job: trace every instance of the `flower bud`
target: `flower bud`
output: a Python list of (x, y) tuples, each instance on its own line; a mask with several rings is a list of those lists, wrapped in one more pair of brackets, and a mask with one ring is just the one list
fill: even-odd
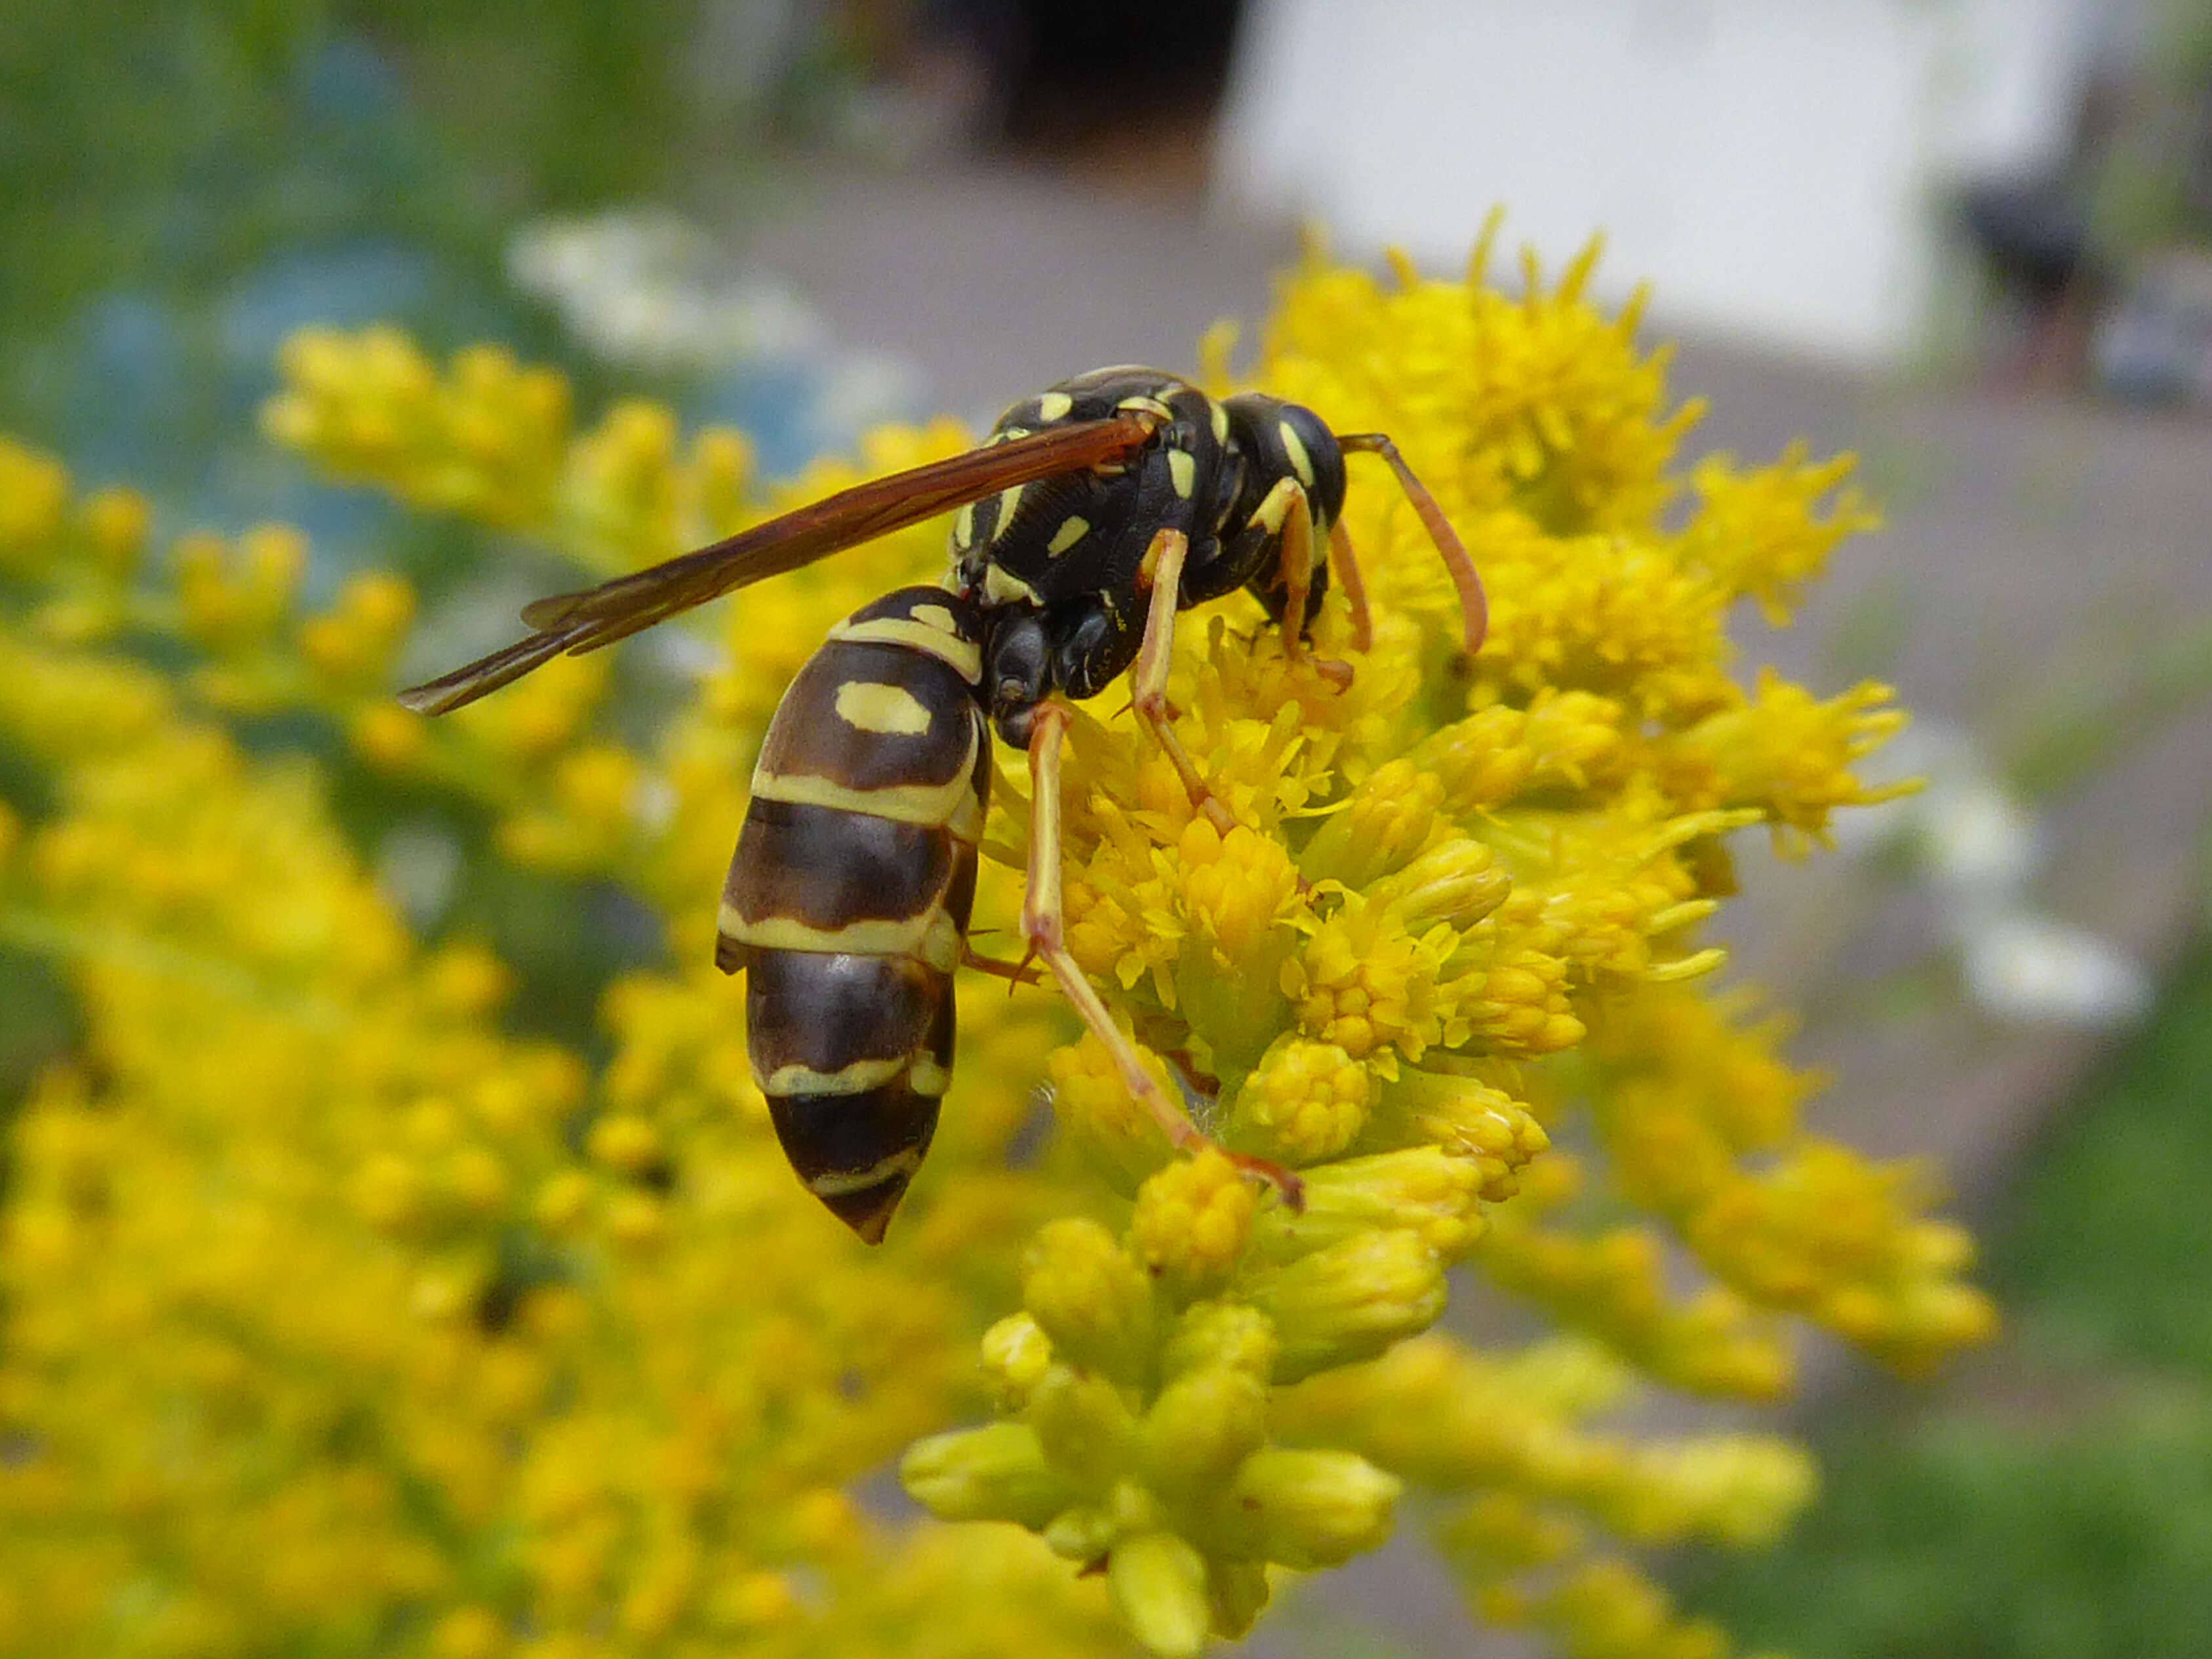
[(1352, 1142), (1366, 1122), (1374, 1090), (1368, 1071), (1338, 1045), (1287, 1035), (1274, 1042), (1238, 1091), (1229, 1116), (1229, 1130), (1237, 1143), (1267, 1157), (1302, 1167), (1336, 1155)]
[(1500, 1570), (1518, 1570), (1550, 1565), (1583, 1544), (1582, 1529), (1573, 1522), (1549, 1511), (1525, 1492), (1493, 1491), (1477, 1497), (1448, 1516), (1437, 1528), (1436, 1538), (1445, 1552), (1473, 1556)]
[(131, 490), (108, 488), (92, 495), (83, 504), (81, 515), (88, 548), (95, 564), (108, 576), (121, 579), (132, 575), (143, 555), (150, 515), (146, 498)]
[(66, 509), (71, 487), (70, 473), (58, 460), (45, 453), (0, 438), (0, 572), (22, 576), (40, 574), (52, 555), (54, 539)]
[(1382, 1230), (1407, 1229), (1443, 1260), (1455, 1260), (1474, 1246), (1487, 1226), (1478, 1208), (1483, 1176), (1477, 1164), (1431, 1147), (1419, 1147), (1328, 1164), (1306, 1174), (1304, 1209), (1297, 1213), (1279, 1206), (1262, 1217), (1255, 1229), (1254, 1261), (1286, 1261)]
[(658, 1199), (643, 1192), (629, 1191), (615, 1194), (606, 1207), (605, 1222), (607, 1235), (616, 1245), (631, 1253), (644, 1254), (658, 1249), (668, 1238), (670, 1225), (666, 1206)]
[(1088, 1219), (1067, 1218), (1049, 1224), (1037, 1234), (1024, 1261), (1023, 1291), (1025, 1306), (1060, 1355), (1076, 1365), (1096, 1370), (1117, 1381), (1133, 1382), (1148, 1372), (1155, 1341), (1155, 1304), (1147, 1278), (1103, 1227)]
[(1364, 888), (1412, 860), (1434, 832), (1443, 793), (1442, 781), (1402, 757), (1383, 763), (1353, 791), (1343, 807), (1325, 819), (1298, 860), (1301, 873), (1309, 880), (1334, 879), (1348, 888)]
[(1051, 1462), (1088, 1491), (1106, 1491), (1132, 1460), (1138, 1425), (1116, 1389), (1102, 1376), (1081, 1373), (1065, 1364), (1053, 1364), (1032, 1390), (1025, 1415)]
[(1437, 732), (1419, 745), (1412, 757), (1414, 763), (1435, 774), (1443, 784), (1445, 811), (1461, 818), (1510, 799), (1526, 785), (1536, 760), (1524, 745), (1526, 717), (1521, 711), (1501, 705), (1483, 709)]
[(1052, 1364), (1053, 1352), (1049, 1340), (1030, 1315), (1023, 1312), (1000, 1320), (985, 1333), (981, 1344), (981, 1366), (994, 1403), (1002, 1411), (1019, 1411)]
[(1328, 1368), (1375, 1357), (1404, 1338), (1426, 1328), (1442, 1312), (1447, 1298), (1443, 1274), (1435, 1253), (1413, 1231), (1394, 1231), (1358, 1235), (1285, 1264), (1252, 1274), (1237, 1286), (1242, 1295), (1272, 1317), (1281, 1342), (1273, 1380), (1291, 1382)]
[(746, 493), (754, 474), (755, 457), (751, 442), (743, 432), (730, 427), (711, 426), (700, 430), (694, 441), (692, 470), (695, 507), (702, 528), (710, 536), (726, 536), (739, 529), (744, 515)]
[(1344, 1451), (1267, 1448), (1246, 1459), (1216, 1510), (1215, 1521), (1229, 1541), (1227, 1553), (1304, 1570), (1340, 1565), (1354, 1555), (1377, 1547), (1388, 1539), (1401, 1481), (1354, 1454)]
[(1279, 1346), (1271, 1320), (1256, 1308), (1230, 1303), (1200, 1303), (1186, 1310), (1165, 1344), (1161, 1357), (1162, 1374), (1170, 1379), (1208, 1366), (1229, 1366), (1264, 1382), (1273, 1372)]
[(538, 1224), (558, 1237), (575, 1231), (586, 1217), (596, 1191), (590, 1177), (580, 1170), (564, 1170), (548, 1177), (538, 1189), (532, 1212)]
[(1497, 866), (1492, 848), (1473, 838), (1461, 837), (1443, 842), (1425, 852), (1395, 875), (1369, 889), (1369, 900), (1384, 906), (1409, 933), (1419, 934), (1440, 922), (1460, 929), (1473, 926), (1504, 902), (1512, 886), (1510, 877)]
[(1525, 1106), (1501, 1089), (1471, 1080), (1410, 1073), (1401, 1084), (1400, 1098), (1409, 1110), (1413, 1133), (1472, 1164), (1480, 1174), (1480, 1196), (1493, 1203), (1514, 1196), (1519, 1190), (1522, 1169), (1550, 1147), (1549, 1137)]
[(1140, 1430), (1147, 1480), (1164, 1494), (1189, 1497), (1218, 1486), (1240, 1462), (1264, 1443), (1267, 1429), (1268, 1389), (1261, 1379), (1243, 1370), (1214, 1364), (1188, 1372), (1164, 1388), (1146, 1414)]
[(1109, 1504), (1085, 1504), (1065, 1509), (1040, 1531), (1041, 1539), (1054, 1553), (1095, 1570), (1096, 1565), (1108, 1557), (1125, 1530)]
[[(1076, 1043), (1054, 1050), (1046, 1063), (1054, 1116), (1091, 1166), (1124, 1194), (1134, 1194), (1144, 1179), (1174, 1159), (1174, 1151), (1154, 1118), (1133, 1097), (1102, 1042), (1088, 1032)], [(1175, 1086), (1155, 1056), (1139, 1049), (1140, 1062), (1173, 1099)]]
[(1205, 1560), (1190, 1543), (1172, 1533), (1158, 1532), (1125, 1540), (1114, 1548), (1109, 1566), (1109, 1585), (1115, 1608), (1132, 1633), (1161, 1659), (1194, 1659), (1206, 1646), (1212, 1613)]
[(1197, 1156), (1166, 1165), (1146, 1180), (1140, 1189), (1129, 1231), (1130, 1248), (1161, 1290), (1176, 1304), (1218, 1290), (1231, 1272), (1249, 1238), (1256, 1201), (1250, 1185), (1227, 1158), (1210, 1147)]
[(1009, 1422), (931, 1436), (913, 1444), (901, 1462), (900, 1480), (908, 1496), (942, 1520), (1007, 1520), (1036, 1529), (1076, 1502), (1077, 1493), (1048, 1461), (1037, 1434), (1024, 1424)]

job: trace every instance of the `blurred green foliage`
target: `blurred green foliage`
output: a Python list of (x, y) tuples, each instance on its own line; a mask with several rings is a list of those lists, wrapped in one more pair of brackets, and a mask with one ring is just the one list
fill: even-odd
[[(179, 527), (283, 514), (315, 529), (327, 586), (369, 526), (380, 554), (451, 587), (478, 566), (483, 537), (392, 514), (337, 490), (311, 495), (249, 435), (277, 339), (303, 321), (392, 317), (443, 343), (489, 334), (543, 356), (563, 355), (554, 323), (508, 289), (501, 269), (507, 236), (525, 218), (674, 191), (688, 144), (719, 136), (726, 162), (750, 117), (736, 103), (697, 96), (690, 54), (702, 0), (610, 6), (579, 0), (516, 6), (484, 0), (0, 0), (0, 427), (62, 449), (91, 477), (123, 476), (155, 485), (157, 509)], [(650, 947), (594, 894), (471, 892), (457, 902), (524, 964), (539, 1023), (587, 1030), (601, 978)], [(70, 1002), (43, 958), (0, 942), (0, 1112), (13, 1105), (38, 1067), (69, 1045), (76, 1027)], [(349, 822), (371, 840), (410, 804), (366, 786), (345, 793)], [(35, 805), (39, 780), (0, 775), (0, 798)], [(603, 395), (605, 375), (569, 359), (588, 395)], [(616, 941), (595, 957), (577, 940)], [(465, 842), (484, 826), (451, 824)]]
[(2212, 1124), (2202, 1080), (2212, 1073), (2212, 951), (2203, 951), (2174, 983), (2156, 1020), (2039, 1150), (1990, 1243), (1991, 1273), (2015, 1324), (2010, 1342), (1933, 1404), (1915, 1405), (1896, 1392), (1859, 1402), (1820, 1444), (1829, 1490), (1782, 1552), (1751, 1562), (1696, 1561), (1680, 1579), (1692, 1606), (1723, 1614), (1751, 1642), (1785, 1640), (1802, 1659), (2182, 1659), (2205, 1652), (2204, 1611), (2212, 1606), (2212, 1251), (2206, 1250), (2205, 1194), (2212, 1189)]
[[(0, 424), (94, 469), (160, 483), (160, 463), (238, 428), (266, 389), (264, 370), (279, 337), (307, 321), (399, 320), (439, 347), (490, 336), (545, 356), (556, 341), (506, 289), (501, 266), (507, 236), (526, 219), (645, 199), (681, 204), (709, 191), (718, 216), (744, 195), (751, 160), (769, 132), (805, 122), (803, 106), (841, 82), (849, 46), (835, 7), (769, 28), (767, 11), (709, 15), (703, 0), (550, 0), (524, 7), (479, 0), (195, 0), (149, 6), (137, 0), (0, 0)], [(160, 456), (116, 443), (112, 416), (132, 408), (158, 409)]]
[[(234, 267), (243, 252), (354, 230), (365, 219), (444, 243), (487, 238), (522, 214), (580, 206), (662, 182), (698, 106), (684, 87), (684, 43), (696, 25), (697, 0), (611, 6), (568, 0), (520, 7), (481, 0), (204, 0), (151, 7), (130, 0), (15, 0), (0, 11), (0, 264), (9, 328), (34, 324), (103, 283), (139, 273), (185, 285)], [(399, 69), (445, 162), (404, 129), (369, 131), (325, 55), (350, 40)], [(381, 159), (346, 185), (330, 165), (331, 140), (348, 161)], [(390, 195), (364, 188), (380, 174), (408, 188)], [(393, 147), (382, 159), (359, 155), (363, 142)]]

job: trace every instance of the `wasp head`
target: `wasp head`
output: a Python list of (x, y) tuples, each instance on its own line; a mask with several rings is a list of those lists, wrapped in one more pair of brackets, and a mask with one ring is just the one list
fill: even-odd
[(1003, 740), (1018, 748), (1027, 746), (1036, 706), (1052, 689), (1049, 678), (1052, 653), (1042, 611), (1011, 608), (997, 611), (985, 655), (983, 693), (994, 726)]

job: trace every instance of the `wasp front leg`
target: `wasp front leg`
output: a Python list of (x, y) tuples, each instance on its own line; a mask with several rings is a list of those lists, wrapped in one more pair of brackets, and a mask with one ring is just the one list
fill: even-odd
[(1187, 536), (1180, 530), (1164, 527), (1155, 533), (1140, 567), (1140, 580), (1150, 584), (1150, 600), (1141, 645), (1131, 677), (1133, 709), (1175, 767), (1194, 807), (1224, 836), (1237, 825), (1235, 817), (1211, 790), (1173, 731), (1166, 693), (1170, 666), (1174, 626), (1179, 604), (1182, 570), (1189, 548)]
[(1294, 1210), (1303, 1206), (1303, 1184), (1296, 1175), (1275, 1164), (1222, 1147), (1193, 1124), (1143, 1066), (1133, 1042), (1123, 1033), (1065, 945), (1060, 856), (1060, 749), (1071, 714), (1064, 705), (1049, 702), (1036, 708), (1027, 750), (1032, 788), (1028, 871), (1022, 921), (1030, 955), (1045, 964), (1087, 1027), (1107, 1049), (1124, 1085), (1179, 1152), (1195, 1152), (1212, 1146), (1241, 1169), (1274, 1185)]

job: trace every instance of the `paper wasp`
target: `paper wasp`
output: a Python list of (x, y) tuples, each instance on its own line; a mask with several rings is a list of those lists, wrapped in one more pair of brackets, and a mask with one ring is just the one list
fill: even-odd
[[(1334, 566), (1352, 605), (1355, 647), (1368, 644), (1367, 611), (1352, 547), (1340, 524), (1348, 453), (1377, 453), (1391, 465), (1456, 582), (1468, 653), (1480, 647), (1487, 615), (1479, 579), (1457, 537), (1384, 435), (1336, 435), (1309, 409), (1254, 392), (1217, 400), (1161, 370), (1120, 366), (1081, 374), (1012, 406), (979, 449), (855, 487), (661, 565), (525, 607), (530, 637), (400, 696), (410, 709), (442, 714), (504, 685), (559, 653), (592, 651), (729, 592), (948, 511), (956, 511), (945, 586), (899, 589), (839, 623), (786, 691), (764, 738), (720, 914), (717, 964), (748, 973), (749, 1052), (783, 1149), (807, 1187), (866, 1241), (879, 1241), (933, 1135), (954, 1050), (953, 972), (963, 962), (991, 772), (990, 734), (1026, 750), (1035, 792), (1023, 927), (1027, 945), (1110, 1053), (1125, 1083), (1181, 1149), (1207, 1140), (1154, 1082), (1062, 943), (1059, 753), (1070, 709), (1130, 669), (1134, 713), (1171, 760), (1195, 808), (1225, 830), (1233, 823), (1176, 738), (1164, 695), (1176, 611), (1248, 588), (1282, 628), (1285, 653), (1346, 684), (1349, 667), (1310, 658), (1304, 640)], [(1294, 1176), (1239, 1157), (1295, 1197)]]

